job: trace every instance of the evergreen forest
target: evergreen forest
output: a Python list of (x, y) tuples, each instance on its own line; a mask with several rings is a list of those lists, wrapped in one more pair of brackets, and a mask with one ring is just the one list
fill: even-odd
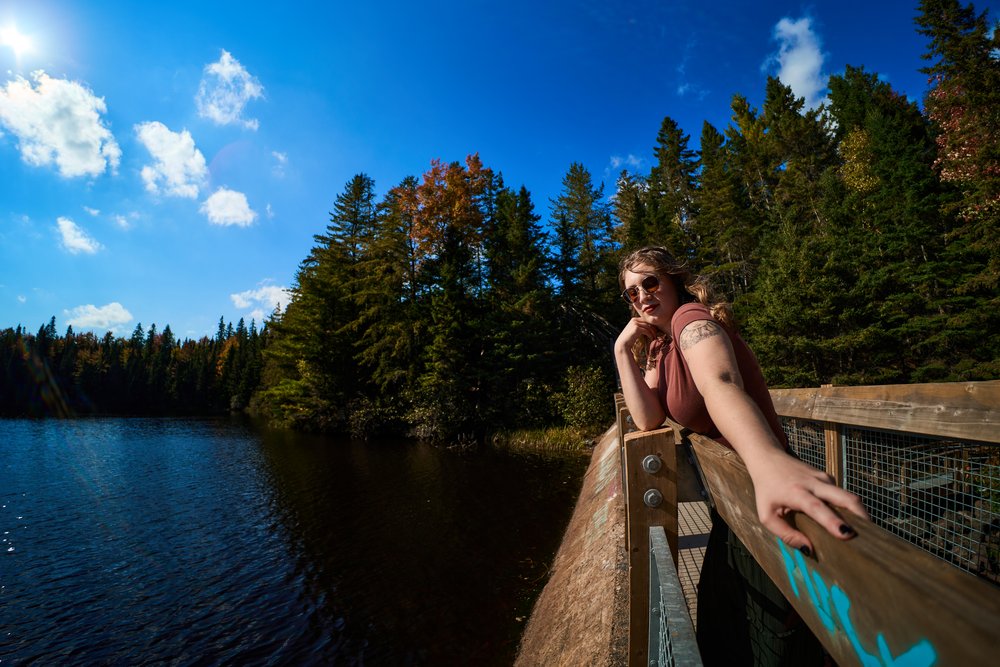
[(721, 129), (704, 122), (697, 146), (669, 115), (661, 121), (648, 174), (624, 171), (606, 188), (580, 163), (569, 164), (557, 197), (539, 206), (525, 186), (511, 186), (475, 153), (458, 162), (433, 161), (420, 177), (410, 176), (380, 195), (371, 177), (359, 172), (336, 195), (328, 222), (297, 269), (291, 303), (260, 326), (220, 322), (216, 337), (179, 342), (169, 330), (137, 326), (130, 339), (57, 331), (54, 318), (33, 334), (19, 328), (0, 331), (0, 410), (5, 414), (186, 414), (248, 409), (283, 427), (367, 436), (393, 433), (446, 441), (477, 439), (499, 431), (561, 425), (587, 429), (610, 422), (614, 376), (610, 346), (630, 314), (619, 296), (617, 264), (625, 252), (643, 244), (665, 245), (713, 280), (733, 306), (771, 386), (854, 385), (1000, 379), (1000, 35), (974, 7), (955, 0), (921, 0), (916, 28), (925, 38), (929, 92), (919, 104), (861, 66), (830, 77), (827, 101), (811, 110), (778, 79), (768, 79), (760, 109), (739, 93), (732, 97), (730, 124)]

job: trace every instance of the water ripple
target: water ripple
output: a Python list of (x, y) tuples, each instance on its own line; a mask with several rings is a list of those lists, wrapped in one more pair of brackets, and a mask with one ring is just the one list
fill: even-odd
[(0, 662), (5, 665), (458, 664), (509, 664), (520, 628), (513, 618), (528, 614), (533, 593), (523, 582), (540, 578), (523, 564), (550, 561), (574, 498), (563, 480), (579, 480), (582, 464), (533, 467), (507, 458), (462, 458), (425, 447), (392, 445), (368, 447), (292, 434), (264, 434), (224, 421), (109, 419), (61, 422), (0, 421)]

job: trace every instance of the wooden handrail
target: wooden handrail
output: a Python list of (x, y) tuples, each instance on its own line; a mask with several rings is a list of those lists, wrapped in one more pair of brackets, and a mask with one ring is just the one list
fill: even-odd
[(879, 429), (904, 431), (908, 433), (948, 438), (955, 438), (1000, 444), (1000, 380), (978, 382), (842, 387), (832, 386), (804, 389), (772, 389), (770, 393), (778, 414), (782, 416)]
[(846, 518), (859, 535), (846, 543), (833, 537), (805, 515), (795, 516), (796, 526), (808, 535), (815, 548), (811, 558), (789, 549), (758, 522), (752, 485), (744, 464), (735, 452), (706, 437), (688, 435), (720, 514), (801, 615), (839, 665), (905, 664), (911, 666), (993, 664), (1000, 650), (1000, 595), (995, 587), (895, 537), (866, 520), (851, 515)]
[[(989, 664), (1000, 651), (1000, 595), (993, 585), (953, 566), (858, 517), (846, 518), (859, 534), (847, 543), (830, 536), (808, 517), (795, 515), (797, 526), (811, 538), (815, 552), (809, 557), (786, 547), (757, 520), (752, 483), (741, 460), (732, 450), (698, 434), (687, 435), (681, 426), (667, 421), (665, 428), (645, 433), (628, 433), (627, 410), (619, 397), (617, 403), (628, 512), (630, 556), (648, 549), (641, 535), (653, 521), (664, 525), (676, 558), (676, 515), (665, 517), (642, 508), (639, 478), (635, 471), (637, 457), (646, 450), (667, 451), (680, 463), (676, 447), (687, 443), (695, 453), (697, 467), (720, 514), (797, 610), (839, 664), (906, 664), (912, 667), (953, 664)], [(841, 434), (852, 426), (961, 440), (1000, 444), (1000, 381), (983, 382), (771, 390), (778, 415), (820, 422), (825, 432), (827, 472), (843, 483)], [(678, 472), (668, 473), (670, 493), (677, 493)], [(633, 576), (647, 574), (648, 565), (632, 564)], [(647, 604), (647, 596), (635, 583), (631, 590)], [(641, 664), (642, 655), (632, 651), (630, 664)], [(645, 640), (645, 627), (629, 633)], [(671, 494), (669, 510), (676, 510), (677, 497)], [(637, 600), (632, 599), (634, 620), (637, 616)]]

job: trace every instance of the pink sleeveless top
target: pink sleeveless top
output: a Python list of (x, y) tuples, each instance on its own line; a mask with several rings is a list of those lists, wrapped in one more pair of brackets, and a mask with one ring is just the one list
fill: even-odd
[[(717, 440), (728, 446), (710, 417), (703, 398), (698, 391), (685, 358), (676, 343), (682, 330), (690, 323), (701, 320), (716, 321), (707, 308), (699, 303), (688, 303), (679, 307), (671, 320), (671, 337), (668, 341), (658, 340), (650, 345), (650, 358), (655, 360), (652, 372), (656, 373), (654, 386), (661, 403), (672, 420), (696, 432)], [(759, 365), (753, 353), (739, 335), (720, 323), (731, 342), (745, 390), (759, 407), (779, 442), (787, 448), (787, 439), (777, 416)]]

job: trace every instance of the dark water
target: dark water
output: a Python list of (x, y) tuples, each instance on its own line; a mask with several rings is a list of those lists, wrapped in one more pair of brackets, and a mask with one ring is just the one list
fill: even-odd
[(209, 664), (502, 665), (512, 662), (520, 634), (572, 510), (586, 462), (542, 460), (488, 452), (460, 455), (413, 443), (358, 443), (255, 429), (225, 420), (108, 419), (69, 421), (0, 421), (0, 664)]

